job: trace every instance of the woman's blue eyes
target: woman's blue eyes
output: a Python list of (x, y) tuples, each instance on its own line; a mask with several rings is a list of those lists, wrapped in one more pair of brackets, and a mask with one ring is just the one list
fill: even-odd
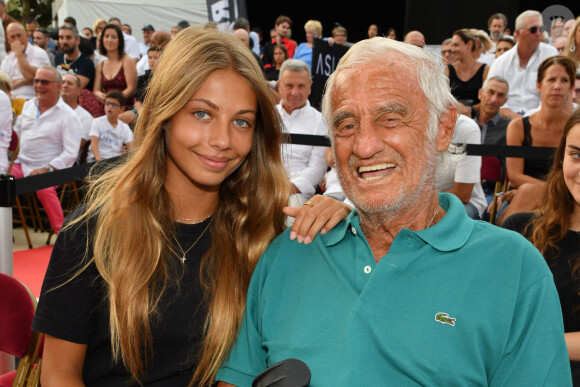
[[(196, 111), (192, 114), (199, 119), (206, 120), (211, 118), (209, 114), (207, 112), (203, 111)], [(250, 127), (250, 123), (246, 120), (242, 119), (234, 119), (233, 123), (237, 126), (242, 127)]]
[(196, 115), (196, 117), (201, 119), (205, 119), (209, 116), (208, 115), (206, 112), (202, 111), (196, 111), (194, 114)]

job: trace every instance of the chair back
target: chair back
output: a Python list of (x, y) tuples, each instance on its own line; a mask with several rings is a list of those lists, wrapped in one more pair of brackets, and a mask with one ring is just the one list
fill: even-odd
[(37, 362), (42, 339), (42, 334), (31, 329), (32, 322), (36, 308), (36, 298), (26, 286), (13, 277), (0, 273), (0, 316), (0, 351), (21, 358), (15, 376), (13, 386), (28, 386), (30, 378), (36, 378), (40, 367), (34, 368)]
[(493, 181), (493, 182), (502, 180), (502, 169), (500, 161), (496, 157), (490, 156), (482, 156), (481, 177), (481, 181)]
[(19, 152), (19, 135), (12, 128), (11, 142), (10, 142), (8, 150), (10, 154), (10, 161), (9, 166), (7, 172), (7, 174), (11, 174), (12, 169)]

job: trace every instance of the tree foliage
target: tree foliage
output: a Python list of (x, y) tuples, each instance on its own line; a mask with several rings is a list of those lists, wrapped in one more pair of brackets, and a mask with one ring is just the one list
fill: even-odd
[(52, 0), (9, 0), (7, 3), (7, 12), (15, 18), (23, 23), (30, 17), (35, 17), (38, 21), (41, 27), (46, 27), (52, 24)]

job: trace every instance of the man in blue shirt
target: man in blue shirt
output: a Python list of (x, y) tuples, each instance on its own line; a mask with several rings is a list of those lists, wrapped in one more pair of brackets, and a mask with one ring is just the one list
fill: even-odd
[(235, 346), (215, 380), (246, 387), (264, 369), (286, 358), (298, 358), (308, 365), (312, 375), (311, 386), (503, 385), (572, 385), (558, 297), (550, 271), (539, 252), (521, 236), (468, 218), (460, 201), (453, 194), (436, 194), (435, 173), (438, 158), (454, 157), (448, 151), (458, 111), (446, 78), (437, 60), (421, 49), (385, 38), (360, 41), (347, 52), (328, 81), (322, 109), (330, 132), (337, 171), (345, 193), (356, 207), (347, 220), (309, 244), (293, 244), (285, 234), (274, 241), (256, 267), (249, 289), (244, 320)]

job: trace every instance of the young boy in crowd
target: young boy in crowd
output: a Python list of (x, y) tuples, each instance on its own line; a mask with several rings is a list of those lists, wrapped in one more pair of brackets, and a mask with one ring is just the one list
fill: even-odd
[(97, 118), (93, 120), (89, 134), (91, 139), (91, 148), (92, 154), (87, 161), (97, 161), (114, 157), (123, 153), (123, 146), (126, 145), (127, 149), (131, 151), (133, 144), (133, 135), (131, 130), (128, 125), (119, 120), (118, 117), (124, 110), (126, 102), (125, 96), (121, 92), (113, 90), (106, 95), (105, 102), (105, 115)]

